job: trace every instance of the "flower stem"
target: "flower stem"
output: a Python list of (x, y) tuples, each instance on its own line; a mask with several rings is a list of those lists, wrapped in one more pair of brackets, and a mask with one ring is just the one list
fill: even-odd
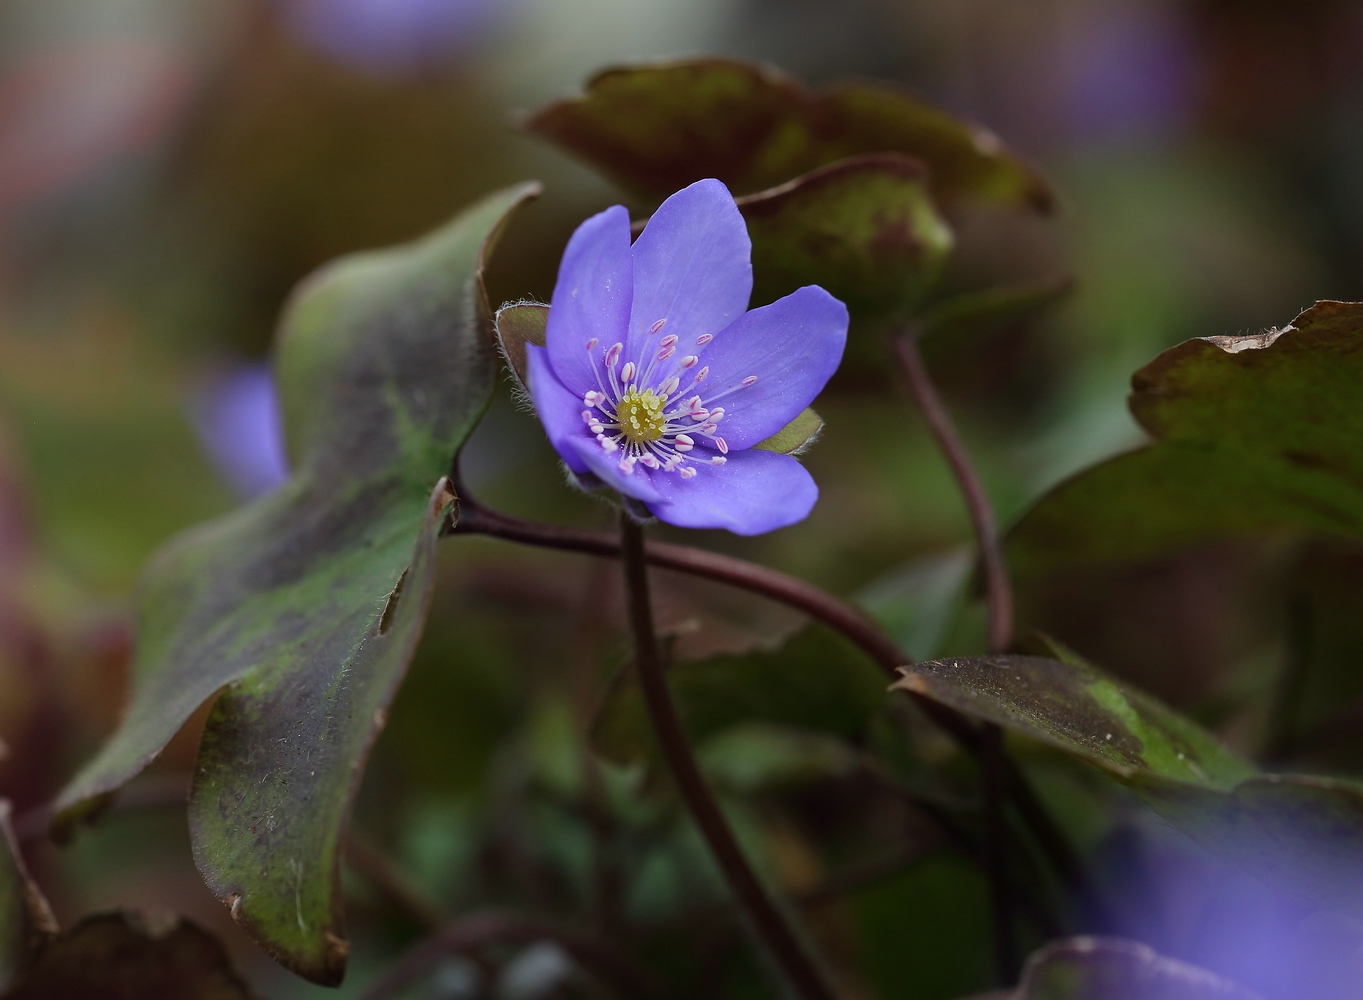
[[(1012, 593), (992, 508), (968, 453), (930, 377), (912, 331), (896, 338), (894, 346), (911, 392), (928, 425), (929, 430), (950, 467), (963, 496), (976, 538), (985, 573), (988, 610), (988, 652), (1003, 654), (1011, 643), (1013, 626)], [(1009, 767), (1003, 746), (1001, 729), (995, 724), (986, 723), (981, 726), (981, 758), (984, 792), (986, 866), (989, 878), (992, 902), (996, 972), (1002, 985), (1012, 985), (1020, 969), (1016, 937), (1016, 910), (1008, 868), (1008, 829), (1003, 807), (1007, 796)]]
[[(644, 555), (648, 564), (718, 581), (772, 599), (802, 612), (842, 634), (866, 653), (892, 679), (899, 679), (898, 668), (913, 663), (878, 626), (852, 605), (805, 581), (738, 558), (678, 544), (646, 542)], [(621, 541), (608, 533), (528, 521), (486, 508), (455, 481), (460, 503), (451, 533), (485, 535), (519, 543), (610, 558), (621, 558)], [(948, 707), (916, 694), (913, 699), (931, 720), (972, 753), (978, 749), (978, 732), (963, 716)]]
[(1011, 643), (1013, 626), (1013, 605), (1012, 592), (993, 511), (970, 457), (924, 365), (913, 334), (907, 333), (895, 339), (894, 344), (911, 392), (925, 419), (933, 437), (950, 467), (963, 496), (976, 538), (984, 569), (988, 601), (988, 645), (990, 653), (1004, 653)]
[(747, 860), (701, 773), (670, 694), (657, 647), (649, 590), (643, 530), (626, 512), (621, 514), (621, 541), (630, 625), (633, 636), (638, 677), (656, 734), (680, 792), (745, 914), (802, 1000), (833, 1000), (835, 995), (781, 911), (772, 902)]

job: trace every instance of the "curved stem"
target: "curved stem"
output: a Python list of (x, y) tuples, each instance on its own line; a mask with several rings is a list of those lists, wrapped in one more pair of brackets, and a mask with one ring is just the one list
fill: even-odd
[[(737, 558), (679, 544), (647, 542), (646, 559), (649, 564), (719, 581), (772, 599), (808, 614), (851, 639), (880, 665), (889, 676), (897, 678), (896, 668), (913, 663), (862, 611), (811, 584), (772, 569)], [(460, 499), (458, 517), (451, 530), (455, 534), (481, 534), (515, 542), (611, 558), (621, 558), (621, 540), (606, 532), (537, 523), (517, 518), (485, 507), (456, 484)]]
[(660, 997), (671, 995), (629, 958), (604, 942), (533, 917), (504, 913), (486, 913), (469, 917), (447, 926), (421, 941), (389, 972), (363, 994), (362, 1000), (380, 1000), (400, 994), (448, 955), (465, 953), (496, 945), (522, 945), (540, 941), (552, 941), (564, 949), (583, 967), (588, 968), (626, 997)]
[[(912, 331), (894, 339), (894, 346), (911, 392), (962, 493), (976, 538), (985, 573), (988, 610), (988, 648), (991, 653), (1004, 653), (1011, 643), (1013, 627), (1012, 593), (992, 507), (968, 453), (923, 362)], [(1013, 983), (1019, 971), (1015, 906), (1008, 867), (1008, 832), (1004, 808), (1011, 771), (1003, 747), (1001, 728), (986, 722), (981, 728), (981, 763), (983, 772), (986, 863), (991, 889), (996, 971), (1003, 985)]]
[(835, 995), (780, 910), (773, 903), (753, 871), (701, 773), (672, 700), (657, 647), (649, 590), (643, 530), (627, 513), (621, 513), (621, 542), (630, 621), (639, 681), (658, 739), (680, 792), (744, 912), (802, 1000), (833, 1000)]
[[(648, 564), (722, 582), (766, 597), (800, 611), (842, 634), (866, 653), (891, 679), (899, 679), (898, 668), (913, 663), (878, 626), (855, 607), (811, 584), (775, 570), (737, 558), (684, 545), (647, 542), (644, 555)], [(457, 517), (450, 530), (452, 534), (480, 534), (513, 542), (609, 558), (621, 558), (621, 540), (607, 533), (528, 521), (487, 508), (472, 497), (456, 480), (459, 501)], [(920, 695), (912, 695), (917, 705), (933, 722), (971, 752), (978, 748), (978, 731), (957, 711)]]
[(934, 439), (944, 455), (961, 490), (977, 541), (985, 573), (989, 616), (989, 653), (1004, 653), (1011, 643), (1013, 624), (1013, 604), (1011, 587), (992, 508), (967, 451), (924, 365), (914, 337), (911, 333), (896, 338), (894, 344), (911, 392), (925, 419)]

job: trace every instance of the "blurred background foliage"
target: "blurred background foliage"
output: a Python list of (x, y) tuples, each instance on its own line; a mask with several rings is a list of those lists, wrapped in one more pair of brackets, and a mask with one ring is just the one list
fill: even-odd
[[(1283, 325), (1316, 298), (1363, 299), (1363, 16), (1344, 0), (950, 0), (276, 0), (0, 0), (0, 739), (0, 792), (22, 810), (47, 801), (114, 726), (126, 691), (132, 593), (139, 565), (169, 535), (273, 487), (285, 473), (265, 361), (285, 293), (311, 269), (338, 254), (415, 237), (486, 191), (536, 176), (546, 193), (511, 225), (488, 276), (492, 301), (549, 297), (562, 244), (581, 218), (627, 196), (515, 125), (530, 108), (576, 92), (594, 69), (626, 60), (697, 51), (770, 62), (815, 85), (855, 76), (891, 81), (991, 128), (1045, 170), (1062, 199), (1053, 217), (962, 204), (949, 210), (957, 242), (937, 294), (1028, 282), (1073, 292), (1002, 323), (927, 330), (924, 347), (1007, 525), (1064, 475), (1144, 440), (1124, 404), (1131, 372), (1182, 339)], [(767, 980), (740, 941), (709, 860), (660, 776), (629, 684), (604, 685), (623, 660), (622, 593), (611, 565), (468, 538), (446, 544), (427, 634), (365, 778), (355, 825), (448, 912), (507, 902), (630, 929), (647, 957), (687, 965), (726, 996), (765, 995)], [(677, 688), (704, 758), (761, 869), (803, 903), (823, 948), (864, 997), (952, 998), (989, 986), (989, 903), (981, 871), (921, 813), (923, 801), (957, 807), (973, 785), (932, 731), (888, 725), (880, 678), (858, 654), (785, 612), (719, 587), (658, 574), (659, 625), (686, 671)], [(1028, 577), (1019, 590), (1020, 635), (1048, 634), (1211, 727), (1243, 755), (1344, 772), (1360, 767), (1360, 548), (1269, 537), (1201, 545), (1155, 560)], [(827, 428), (806, 459), (823, 493), (809, 521), (769, 537), (699, 539), (859, 598), (915, 656), (982, 650), (982, 613), (971, 585), (968, 524), (946, 467), (870, 341), (857, 349), (817, 405)], [(1109, 782), (1024, 746), (1029, 769), (1119, 905), (1107, 925), (1180, 958), (1289, 990), (1301, 921), (1244, 877), (1221, 867)], [(29, 860), (64, 923), (111, 906), (175, 909), (218, 931), (244, 974), (271, 998), (330, 996), (275, 967), (231, 922), (195, 873), (180, 809), (121, 810), (64, 848), (35, 843)], [(566, 490), (549, 445), (504, 384), (463, 459), (469, 486), (493, 506), (540, 520), (605, 525), (608, 508)], [(348, 917), (354, 952), (344, 995), (356, 995), (419, 932), (356, 875)], [(502, 968), (499, 997), (554, 996), (572, 979), (561, 954), (533, 946)], [(157, 761), (143, 785), (177, 781), (192, 764), (200, 716)], [(452, 959), (424, 995), (473, 998), (487, 969)], [(868, 858), (884, 865), (847, 894), (818, 890)], [(756, 651), (738, 689), (724, 659)]]

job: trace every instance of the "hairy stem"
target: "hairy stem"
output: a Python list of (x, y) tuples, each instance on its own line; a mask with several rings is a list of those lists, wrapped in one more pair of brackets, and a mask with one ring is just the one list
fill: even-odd
[[(973, 463), (924, 364), (912, 332), (895, 338), (894, 345), (910, 390), (938, 446), (949, 465), (961, 491), (977, 541), (985, 576), (988, 608), (988, 648), (991, 653), (1004, 653), (1011, 643), (1013, 627), (1012, 593), (993, 511)], [(991, 887), (996, 971), (1004, 986), (1014, 982), (1020, 968), (1016, 937), (1016, 911), (1008, 869), (1008, 832), (1004, 808), (1009, 782), (1009, 769), (1002, 743), (1002, 732), (996, 724), (986, 723), (981, 727), (981, 759), (984, 781), (984, 794), (986, 866)]]
[(621, 542), (630, 621), (639, 681), (656, 734), (678, 788), (745, 914), (797, 993), (803, 1000), (833, 1000), (835, 995), (781, 911), (772, 902), (744, 855), (701, 773), (671, 697), (657, 645), (649, 591), (643, 529), (626, 513), (621, 514)]
[(471, 916), (446, 926), (417, 944), (402, 960), (364, 994), (362, 1000), (380, 1000), (399, 995), (449, 955), (470, 953), (494, 946), (525, 945), (540, 941), (552, 941), (564, 949), (580, 964), (626, 997), (668, 997), (670, 993), (628, 957), (603, 941), (530, 916), (494, 912)]

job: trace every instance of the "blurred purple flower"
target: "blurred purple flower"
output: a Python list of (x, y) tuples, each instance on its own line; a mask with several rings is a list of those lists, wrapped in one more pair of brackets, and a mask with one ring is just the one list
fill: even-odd
[(249, 499), (269, 491), (287, 479), (289, 474), (275, 387), (268, 365), (248, 364), (239, 367), (212, 384), (192, 401), (190, 409), (194, 426), (214, 465), (239, 495)]
[(1101, 138), (1132, 133), (1166, 135), (1181, 132), (1191, 121), (1195, 91), (1196, 53), (1186, 25), (1169, 13), (1105, 8), (1090, 19), (1070, 38), (1062, 62), (1072, 130), (1081, 137)]
[(701, 180), (663, 202), (631, 248), (629, 214), (623, 206), (613, 207), (583, 222), (570, 240), (562, 260), (549, 315), (545, 348), (528, 348), (529, 389), (548, 437), (570, 470), (589, 484), (599, 481), (643, 503), (662, 521), (691, 528), (723, 528), (747, 536), (797, 523), (808, 515), (819, 492), (801, 463), (786, 455), (751, 448), (780, 430), (812, 402), (841, 362), (848, 325), (847, 307), (817, 286), (807, 286), (767, 306), (746, 312), (752, 288), (751, 245), (744, 222), (729, 191), (717, 180)]
[(295, 33), (315, 47), (344, 62), (372, 71), (399, 71), (427, 64), (477, 40), (499, 15), (504, 15), (509, 0), (291, 0), (285, 8), (288, 20)]

